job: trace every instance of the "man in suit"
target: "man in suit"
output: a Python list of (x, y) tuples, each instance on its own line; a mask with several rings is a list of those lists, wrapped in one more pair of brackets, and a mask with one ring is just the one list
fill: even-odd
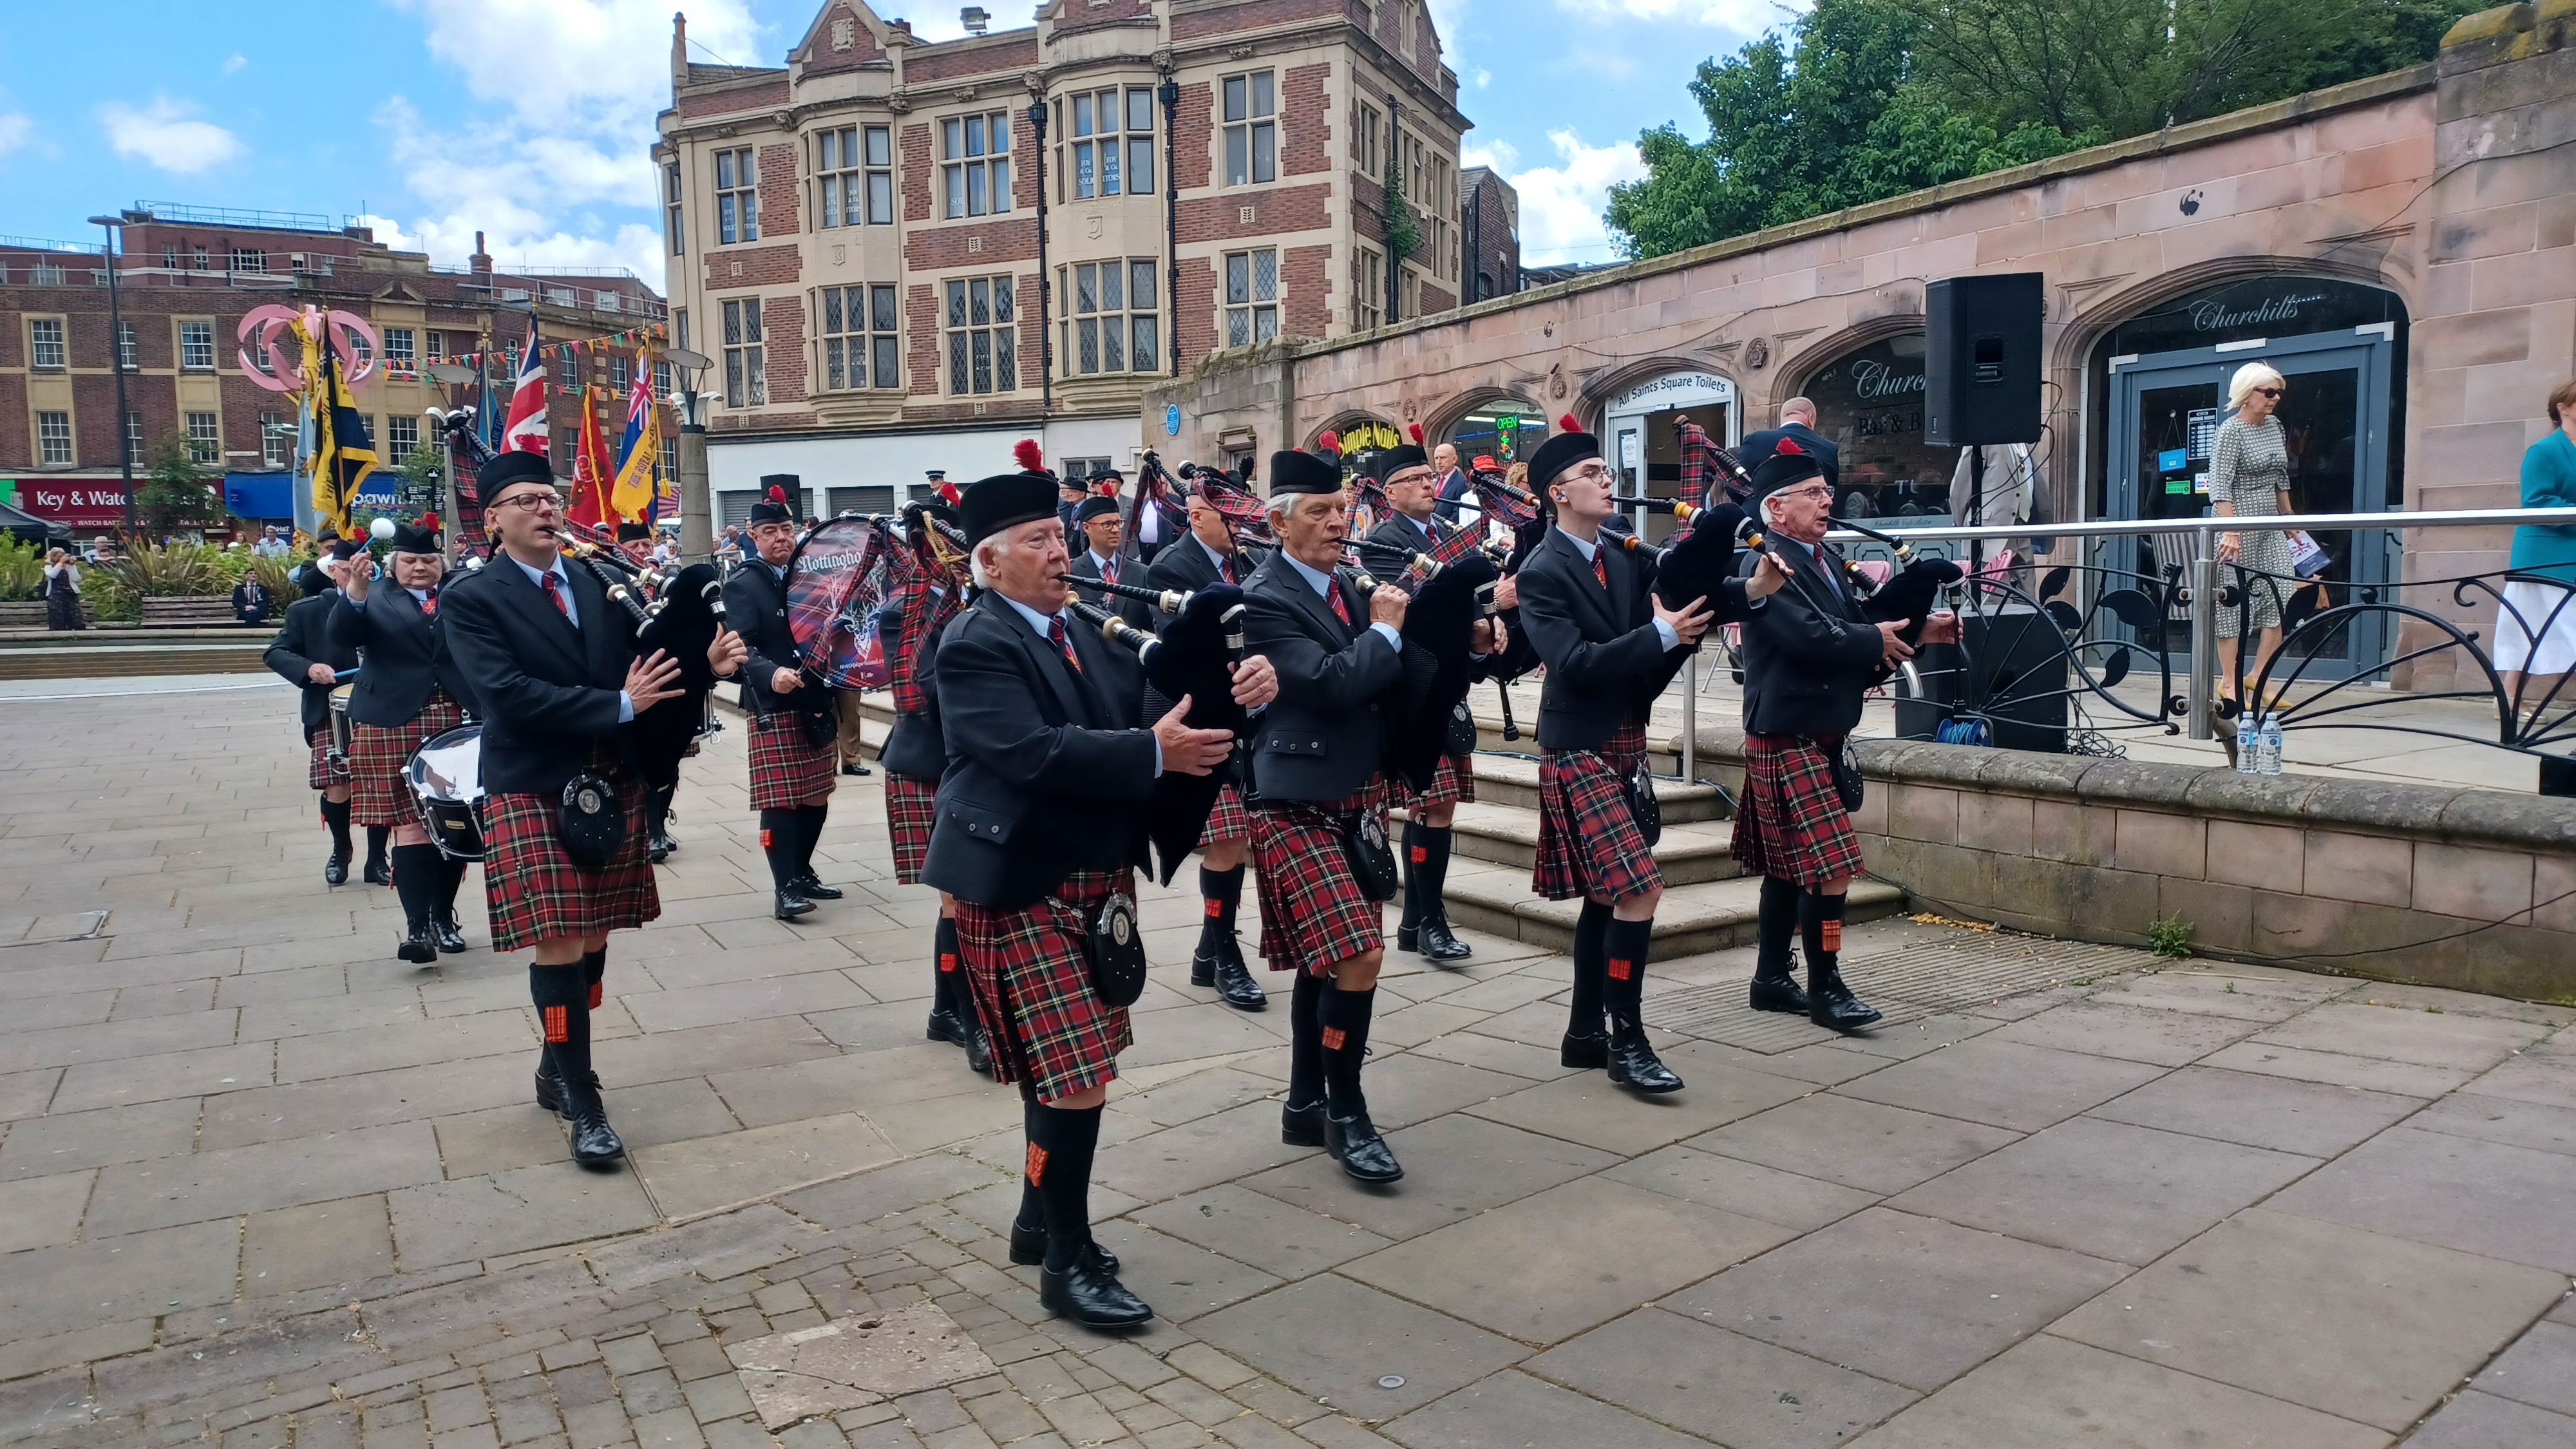
[(1779, 408), (1780, 426), (1745, 435), (1736, 459), (1749, 475), (1757, 472), (1763, 462), (1771, 457), (1783, 439), (1793, 439), (1814, 466), (1819, 466), (1828, 484), (1839, 490), (1838, 445), (1815, 430), (1818, 413), (1812, 400), (1799, 396), (1784, 401)]
[[(1400, 781), (1392, 782), (1395, 792), (1404, 798), (1408, 814), (1399, 853), (1404, 879), (1404, 906), (1397, 933), (1398, 950), (1415, 951), (1438, 965), (1449, 966), (1470, 958), (1473, 950), (1454, 936), (1447, 921), (1442, 896), (1451, 850), (1455, 808), (1475, 799), (1471, 751), (1444, 756), (1430, 788), (1412, 796)], [(1446, 519), (1437, 512), (1441, 488), (1438, 473), (1417, 444), (1407, 443), (1379, 456), (1390, 513), (1369, 536), (1371, 541), (1410, 553), (1428, 552), (1465, 526)], [(1445, 443), (1439, 451), (1455, 474), (1455, 452)], [(1370, 561), (1374, 571), (1387, 572), (1392, 562)]]
[[(1907, 621), (1870, 622), (1852, 592), (1838, 551), (1823, 543), (1834, 494), (1819, 461), (1788, 442), (1752, 472), (1774, 565), (1786, 564), (1789, 584), (1747, 622), (1743, 635), (1745, 776), (1731, 847), (1735, 858), (1763, 878), (1752, 1008), (1808, 1015), (1815, 1023), (1851, 1033), (1881, 1017), (1855, 997), (1839, 975), (1837, 960), (1848, 885), (1864, 863), (1833, 777), (1834, 763), (1861, 715), (1864, 693), (1883, 666), (1891, 668), (1914, 652), (1898, 636)], [(1792, 934), (1803, 935), (1808, 967), (1807, 989), (1799, 992), (1789, 954)]]
[(352, 816), (359, 825), (390, 828), (393, 882), (406, 916), (406, 936), (398, 945), (398, 959), (418, 965), (434, 964), (439, 954), (465, 951), (454, 903), (466, 863), (448, 858), (431, 844), (403, 773), (412, 754), (428, 739), (462, 725), (472, 698), (437, 623), (438, 597), (445, 570), (435, 516), (413, 524), (396, 524), (388, 557), (394, 588), (374, 587), (376, 566), (363, 551), (348, 562), (342, 598), (328, 619), (333, 642), (362, 651), (366, 663), (350, 699)]
[[(497, 552), (491, 562), (450, 587), (440, 607), (441, 626), (482, 718), (481, 769), (486, 796), (485, 884), (495, 952), (533, 948), (530, 982), (544, 1040), (536, 1083), (537, 1103), (567, 1118), (573, 1158), (584, 1166), (604, 1166), (623, 1157), (623, 1145), (607, 1120), (590, 1054), (589, 1014), (602, 999), (608, 934), (658, 917), (659, 903), (647, 854), (643, 781), (625, 754), (620, 730), (640, 713), (682, 695), (679, 663), (659, 653), (637, 658), (634, 623), (587, 570), (568, 570), (558, 552), (566, 506), (543, 455), (512, 450), (483, 465), (476, 479)], [(578, 778), (603, 782), (623, 825), (622, 839), (601, 865), (578, 861), (560, 834), (568, 784)], [(740, 670), (747, 653), (738, 637), (720, 628), (705, 654), (718, 678)]]
[(787, 615), (785, 572), (800, 539), (788, 501), (802, 486), (795, 474), (763, 476), (765, 497), (751, 507), (747, 531), (755, 555), (733, 571), (724, 586), (725, 618), (740, 634), (751, 661), (741, 684), (741, 705), (749, 719), (750, 806), (758, 813), (761, 845), (773, 876), (773, 918), (788, 922), (813, 910), (815, 900), (838, 900), (845, 892), (822, 883), (811, 864), (835, 784), (839, 729), (831, 688), (805, 676)]
[(246, 573), (232, 594), (232, 605), (238, 623), (251, 628), (265, 624), (272, 603), (270, 594), (256, 573)]
[[(1214, 989), (1223, 1002), (1241, 1011), (1265, 1010), (1268, 998), (1249, 971), (1240, 949), (1237, 921), (1249, 847), (1249, 821), (1236, 763), (1230, 760), (1216, 770), (1226, 778), (1197, 843), (1201, 858), (1198, 881), (1202, 896), (1202, 934), (1193, 954), (1190, 985)], [(1195, 592), (1216, 583), (1241, 584), (1251, 569), (1222, 513), (1194, 486), (1187, 499), (1188, 533), (1164, 549), (1144, 576), (1146, 586), (1162, 592)], [(1152, 621), (1159, 630), (1173, 619), (1157, 610)]]
[(327, 885), (343, 885), (352, 853), (348, 762), (333, 753), (329, 703), (340, 673), (359, 667), (355, 650), (331, 642), (327, 621), (339, 596), (337, 581), (346, 567), (347, 555), (326, 552), (307, 570), (297, 571), (307, 595), (287, 608), (281, 628), (264, 653), (264, 662), (274, 672), (299, 686), (302, 729), (309, 747), (308, 786), (321, 794), (320, 816), (334, 843), (324, 870)]
[(1075, 516), (1078, 509), (1091, 494), (1082, 477), (1068, 475), (1057, 480), (1057, 514), (1070, 550), (1071, 541), (1079, 536), (1079, 524)]
[(1272, 659), (1280, 678), (1278, 701), (1253, 727), (1251, 836), (1259, 870), (1260, 949), (1271, 969), (1296, 972), (1291, 1011), (1292, 1062), (1282, 1141), (1326, 1148), (1349, 1176), (1367, 1183), (1391, 1183), (1403, 1174), (1370, 1117), (1360, 1082), (1383, 951), (1381, 898), (1365, 890), (1346, 851), (1346, 835), (1371, 832), (1382, 851), (1387, 796), (1385, 706), (1403, 683), (1401, 626), (1410, 600), (1402, 590), (1383, 585), (1368, 596), (1338, 570), (1347, 533), (1348, 496), (1335, 462), (1290, 450), (1272, 455), (1269, 518), (1282, 546), (1246, 583), (1246, 645)]
[[(1117, 1280), (1117, 1260), (1091, 1241), (1087, 1191), (1107, 1087), (1131, 1035), (1127, 1011), (1101, 1000), (1087, 965), (1086, 928), (1116, 896), (1132, 899), (1135, 866), (1147, 859), (1142, 810), (1163, 770), (1202, 774), (1230, 753), (1230, 734), (1189, 729), (1181, 705), (1142, 728), (1143, 677), (1135, 659), (1067, 618), (1066, 547), (1048, 475), (1026, 471), (983, 479), (965, 491), (961, 507), (979, 597), (943, 631), (935, 664), (949, 766), (941, 780), (923, 881), (954, 897), (958, 939), (991, 1041), (995, 1080), (1022, 1084), (1027, 1138), (1022, 1205), (1009, 1237), (1010, 1260), (1040, 1266), (1040, 1303), (1091, 1327), (1133, 1327), (1153, 1312)], [(1237, 674), (1236, 700), (1250, 708), (1268, 703), (1275, 682), (1250, 660)]]
[[(1123, 530), (1117, 499), (1104, 495), (1093, 495), (1076, 509), (1076, 522), (1084, 549), (1072, 562), (1069, 572), (1079, 580), (1137, 583), (1138, 579), (1124, 575), (1144, 573), (1133, 559), (1120, 557)], [(1100, 608), (1139, 628), (1151, 628), (1151, 608), (1144, 601), (1077, 584), (1074, 594), (1084, 602)]]
[(1454, 444), (1444, 442), (1433, 449), (1431, 455), (1432, 487), (1437, 500), (1437, 513), (1443, 524), (1473, 526), (1482, 516), (1474, 493), (1472, 479), (1459, 465), (1459, 455)]
[(1692, 599), (1670, 608), (1654, 592), (1652, 563), (1603, 526), (1615, 515), (1615, 477), (1594, 436), (1568, 425), (1535, 451), (1528, 474), (1553, 522), (1518, 572), (1521, 624), (1547, 668), (1539, 720), (1541, 814), (1533, 884), (1548, 899), (1583, 898), (1575, 933), (1572, 1004), (1560, 1062), (1570, 1068), (1607, 1068), (1610, 1081), (1646, 1095), (1680, 1090), (1684, 1083), (1654, 1053), (1641, 1020), (1643, 982), (1662, 885), (1657, 865), (1633, 812), (1627, 786), (1645, 766), (1645, 726), (1651, 706), (1712, 622), (1744, 618), (1755, 600), (1779, 586), (1776, 572), (1755, 582), (1729, 581), (1716, 598)]

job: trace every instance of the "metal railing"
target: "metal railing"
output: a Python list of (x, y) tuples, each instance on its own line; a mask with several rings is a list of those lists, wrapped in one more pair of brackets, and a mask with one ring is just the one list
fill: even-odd
[[(2500, 583), (2523, 579), (2558, 586), (2558, 581), (2506, 571), (2410, 580), (2394, 565), (2385, 579), (2321, 579), (2267, 574), (2216, 559), (2216, 536), (2230, 532), (2379, 532), (2390, 536), (2446, 529), (2576, 525), (2576, 510), (2512, 509), (2284, 515), (1969, 527), (1905, 520), (1894, 532), (1923, 556), (1945, 556), (1937, 545), (2069, 540), (2081, 544), (2072, 563), (2048, 555), (2015, 564), (2041, 579), (2029, 590), (2010, 577), (1971, 574), (1958, 585), (1963, 614), (1988, 606), (2019, 606), (2060, 626), (2072, 687), (2056, 692), (2103, 701), (2119, 713), (2203, 741), (2214, 737), (2213, 702), (2221, 610), (2252, 620), (2250, 604), (2265, 590), (2278, 605), (2302, 597), (2308, 608), (2283, 607), (2281, 644), (2247, 682), (2239, 671), (2237, 699), (2263, 699), (2301, 683), (2337, 637), (2349, 640), (2368, 616), (2433, 637), (2432, 643), (2414, 647), (2397, 638), (2387, 659), (2360, 659), (2313, 697), (2287, 705), (2277, 713), (2283, 728), (2336, 718), (2338, 727), (2396, 729), (2542, 754), (2541, 746), (2576, 741), (2576, 702), (2567, 702), (2564, 679), (2529, 706), (2527, 682), (2509, 692), (2478, 634), (2405, 597), (2410, 591), (2445, 590), (2454, 609), (2467, 609), (2478, 593), (2505, 609)], [(2385, 701), (2332, 697), (2397, 669), (2455, 649), (2475, 664), (2452, 675), (2483, 680), (2487, 688), (2408, 692), (2404, 699), (2492, 699), (2498, 709), (2499, 736), (2489, 740), (2418, 724), (2355, 724), (2349, 714)], [(2103, 564), (2098, 545), (2119, 538), (2184, 540), (2190, 556), (2159, 561), (2157, 574)], [(2111, 693), (2141, 648), (2153, 656), (2165, 685), (2153, 711), (2142, 711)], [(2187, 693), (2174, 696), (2168, 622), (2187, 623), (2190, 643)], [(1827, 537), (1856, 558), (1890, 557), (1887, 546), (1856, 532), (1837, 530)], [(2515, 619), (2534, 644), (2553, 626), (2576, 616), (2575, 595), (2540, 620)], [(2350, 595), (2342, 604), (2309, 592), (2321, 585)], [(2069, 583), (2092, 585), (2065, 600)]]

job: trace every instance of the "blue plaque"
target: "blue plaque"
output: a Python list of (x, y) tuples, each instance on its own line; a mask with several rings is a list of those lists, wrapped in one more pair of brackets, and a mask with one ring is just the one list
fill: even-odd
[(1177, 404), (1167, 404), (1164, 419), (1167, 436), (1176, 438), (1180, 429), (1181, 412)]

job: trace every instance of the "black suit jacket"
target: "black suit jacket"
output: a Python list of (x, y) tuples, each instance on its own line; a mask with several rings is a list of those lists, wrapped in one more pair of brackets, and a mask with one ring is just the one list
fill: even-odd
[(351, 697), (349, 712), (352, 720), (383, 728), (396, 728), (418, 716), (434, 686), (443, 687), (469, 712), (475, 712), (474, 699), (463, 673), (449, 653), (443, 630), (406, 590), (380, 577), (371, 582), (364, 606), (337, 591), (330, 596), (338, 601), (328, 616), (328, 627), (334, 644), (364, 651), (364, 666)]
[[(1597, 749), (1630, 718), (1644, 719), (1653, 702), (1686, 661), (1686, 649), (1667, 649), (1654, 622), (1651, 570), (1604, 531), (1600, 549), (1609, 583), (1605, 590), (1573, 540), (1552, 526), (1517, 572), (1521, 627), (1547, 668), (1541, 702), (1539, 741), (1543, 749)], [(1731, 580), (1709, 604), (1720, 622), (1742, 619), (1747, 614), (1743, 582)]]
[[(633, 620), (585, 569), (569, 565), (565, 571), (580, 626), (568, 620), (506, 553), (449, 586), (441, 596), (439, 622), (483, 719), (481, 766), (487, 792), (557, 795), (572, 775), (589, 766), (595, 744), (606, 739), (623, 746), (619, 716), (625, 674), (636, 656)], [(674, 700), (653, 707), (682, 708)]]
[[(1743, 718), (1747, 732), (1815, 737), (1846, 734), (1859, 723), (1864, 696), (1884, 655), (1883, 634), (1868, 620), (1845, 580), (1828, 577), (1808, 548), (1782, 536), (1772, 548), (1793, 566), (1789, 584), (1768, 597), (1743, 628), (1744, 679)], [(1842, 557), (1830, 545), (1824, 550), (1836, 575), (1841, 573)], [(1739, 573), (1749, 573), (1757, 561), (1749, 552), (1739, 562)]]
[(301, 723), (307, 734), (329, 723), (329, 698), (335, 686), (310, 684), (308, 674), (311, 664), (324, 663), (341, 672), (358, 666), (356, 652), (331, 641), (326, 622), (336, 600), (341, 597), (336, 589), (299, 600), (288, 607), (280, 629), (263, 655), (267, 668), (301, 687)]
[(245, 626), (255, 626), (264, 623), (271, 607), (271, 594), (255, 576), (246, 576), (233, 592), (232, 601), (237, 621)]
[(1246, 580), (1246, 652), (1268, 657), (1278, 676), (1278, 698), (1252, 723), (1254, 785), (1261, 798), (1327, 804), (1349, 796), (1382, 767), (1385, 755), (1385, 704), (1405, 676), (1399, 653), (1368, 627), (1368, 599), (1344, 576), (1334, 582), (1354, 623), (1346, 626), (1283, 554), (1275, 554)]
[(1749, 474), (1776, 452), (1779, 441), (1784, 437), (1795, 438), (1803, 450), (1816, 457), (1829, 484), (1839, 488), (1838, 445), (1803, 424), (1791, 423), (1777, 428), (1762, 430), (1746, 435), (1737, 453), (1738, 461)]
[[(1369, 536), (1370, 541), (1395, 545), (1414, 552), (1427, 552), (1435, 541), (1428, 530), (1400, 512), (1390, 512), (1386, 519), (1375, 527)], [(1434, 517), (1445, 527), (1454, 528), (1454, 520), (1442, 519), (1435, 511)], [(1380, 569), (1372, 562), (1372, 573)]]
[(1454, 524), (1460, 521), (1461, 503), (1472, 501), (1473, 481), (1464, 469), (1453, 468), (1442, 477), (1435, 514), (1442, 522)]
[(1133, 655), (1109, 645), (1093, 630), (1069, 626), (1068, 635), (1083, 669), (1079, 678), (1002, 596), (989, 590), (947, 624), (938, 642), (936, 673), (947, 758), (937, 797), (937, 813), (923, 875), (925, 883), (972, 903), (1000, 910), (1018, 910), (1040, 899), (1075, 871), (1113, 869), (1146, 863), (1142, 808), (1154, 792), (1158, 743), (1139, 723), (1143, 680)]
[(801, 657), (788, 624), (785, 582), (755, 557), (735, 568), (724, 584), (725, 624), (743, 637), (749, 656), (741, 672), (740, 705), (748, 714), (761, 715), (783, 711), (821, 712), (832, 707), (831, 691), (806, 679), (792, 692), (782, 695), (770, 687), (778, 669), (800, 671)]
[[(1195, 592), (1221, 580), (1218, 568), (1205, 546), (1192, 534), (1172, 541), (1156, 558), (1142, 579), (1146, 585), (1160, 591)], [(1248, 580), (1251, 563), (1247, 556), (1238, 552), (1235, 557), (1239, 583)], [(1153, 623), (1158, 629), (1172, 622), (1172, 616), (1153, 610)]]
[[(1096, 588), (1085, 588), (1077, 584), (1074, 592), (1085, 602), (1104, 609), (1138, 628), (1153, 628), (1153, 611), (1144, 601), (1120, 596), (1111, 596)], [(1077, 578), (1097, 580), (1101, 575), (1093, 553), (1086, 547), (1074, 557), (1068, 571)], [(1121, 564), (1121, 582), (1142, 583), (1149, 570), (1132, 559)]]
[[(911, 651), (910, 667), (924, 704), (917, 716), (898, 713), (880, 753), (880, 763), (891, 773), (933, 782), (940, 779), (946, 766), (946, 747), (939, 705), (936, 662), (939, 639), (946, 632), (944, 623), (939, 637), (906, 641), (904, 647)], [(904, 631), (912, 627), (904, 605), (925, 610), (931, 602), (926, 595), (906, 594), (888, 606), (880, 618), (881, 637), (905, 640)]]

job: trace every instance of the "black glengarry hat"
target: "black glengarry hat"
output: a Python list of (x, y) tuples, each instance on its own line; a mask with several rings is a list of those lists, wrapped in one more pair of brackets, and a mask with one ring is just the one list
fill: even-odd
[(1772, 455), (1752, 469), (1749, 503), (1757, 504), (1769, 494), (1825, 475), (1819, 459), (1804, 450), (1794, 438), (1782, 437)]
[(534, 482), (552, 486), (554, 478), (550, 465), (543, 455), (529, 451), (514, 449), (497, 454), (479, 467), (475, 476), (478, 494), (484, 506), (490, 508), (511, 487), (519, 483)]
[(390, 550), (395, 553), (436, 555), (441, 553), (439, 535), (440, 521), (435, 514), (428, 514), (416, 523), (396, 522), (390, 541)]
[(1542, 492), (1562, 474), (1578, 464), (1603, 457), (1598, 438), (1580, 428), (1571, 413), (1559, 417), (1557, 431), (1547, 438), (1531, 456), (1527, 477), (1531, 491)]
[(1088, 524), (1093, 519), (1104, 516), (1117, 516), (1120, 510), (1117, 500), (1105, 495), (1093, 495), (1076, 508), (1075, 519), (1077, 526)]
[(995, 475), (977, 481), (965, 490), (960, 506), (963, 532), (970, 542), (976, 544), (1021, 524), (1058, 517), (1057, 479), (1044, 473), (1021, 472)]
[(747, 521), (753, 525), (797, 522), (789, 500), (791, 488), (801, 495), (801, 477), (793, 474), (773, 474), (760, 477), (763, 495), (750, 509)]
[(1270, 493), (1274, 496), (1286, 494), (1329, 494), (1341, 491), (1343, 484), (1340, 468), (1333, 462), (1303, 451), (1287, 450), (1273, 453), (1270, 460)]

